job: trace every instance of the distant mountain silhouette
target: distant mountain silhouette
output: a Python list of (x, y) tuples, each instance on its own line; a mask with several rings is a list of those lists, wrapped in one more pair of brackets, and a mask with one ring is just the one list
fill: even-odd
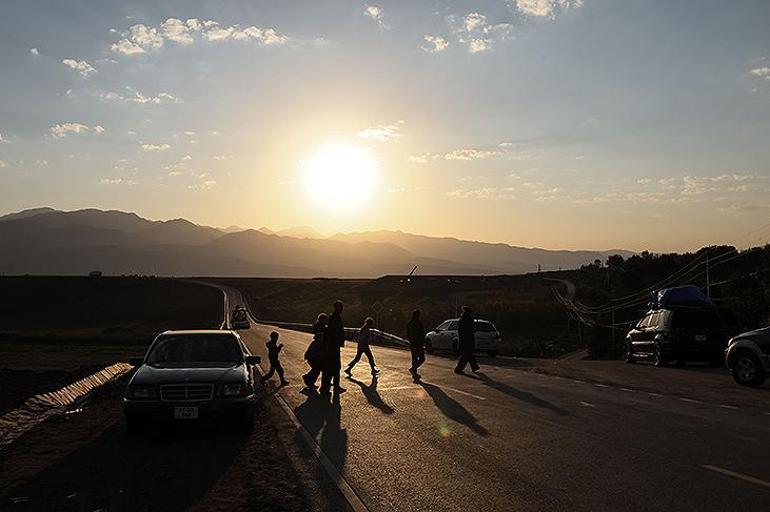
[(184, 219), (150, 221), (132, 213), (91, 209), (66, 212), (45, 208), (38, 208), (0, 217), (0, 274), (83, 274), (99, 269), (105, 274), (140, 274), (201, 276), (332, 277), (369, 277), (387, 274), (405, 274), (418, 264), (422, 274), (479, 274), (520, 273), (535, 270), (539, 262), (544, 269), (572, 268), (610, 254), (628, 252), (551, 251), (442, 238), (435, 238), (390, 231), (342, 234), (326, 239), (310, 228), (294, 228), (271, 234), (252, 229), (230, 232), (192, 223)]

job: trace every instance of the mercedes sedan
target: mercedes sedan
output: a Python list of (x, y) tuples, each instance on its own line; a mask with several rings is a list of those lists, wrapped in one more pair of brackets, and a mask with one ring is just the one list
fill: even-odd
[(132, 361), (138, 368), (129, 382), (123, 403), (126, 425), (131, 434), (150, 421), (193, 422), (204, 419), (232, 418), (244, 426), (249, 426), (253, 418), (253, 407), (255, 402), (253, 365), (259, 363), (260, 357), (250, 355), (236, 332), (224, 330), (165, 331), (155, 339), (142, 360)]

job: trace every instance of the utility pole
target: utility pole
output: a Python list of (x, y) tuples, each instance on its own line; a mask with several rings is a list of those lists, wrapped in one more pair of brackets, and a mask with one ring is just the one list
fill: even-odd
[(706, 294), (709, 299), (710, 297), (710, 276), (709, 259), (707, 255), (706, 262)]

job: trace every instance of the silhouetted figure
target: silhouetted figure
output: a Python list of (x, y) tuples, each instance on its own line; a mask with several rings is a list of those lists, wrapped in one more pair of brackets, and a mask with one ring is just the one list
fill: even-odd
[(344, 326), (341, 316), (344, 304), (340, 301), (335, 301), (333, 313), (329, 316), (327, 325), (323, 339), (323, 359), (321, 392), (325, 394), (330, 392), (330, 387), (334, 385), (334, 393), (337, 394), (347, 391), (339, 385), (341, 368), (340, 351), (341, 347), (344, 346), (345, 337)]
[(284, 376), (284, 370), (279, 360), (279, 354), (284, 345), (276, 343), (279, 337), (278, 332), (274, 331), (270, 333), (270, 337), (266, 345), (268, 352), (268, 358), (270, 365), (269, 371), (259, 380), (263, 383), (271, 378), (276, 372), (280, 379), (280, 385), (283, 386), (289, 383)]
[(406, 326), (407, 338), (410, 344), (410, 348), (412, 360), (411, 366), (409, 370), (412, 375), (415, 382), (419, 381), (421, 377), (417, 371), (420, 366), (424, 363), (426, 358), (425, 353), (425, 330), (420, 318), (421, 314), (420, 310), (414, 310), (411, 319)]
[(475, 322), (472, 316), (472, 311), (470, 307), (464, 305), (458, 324), (458, 346), (460, 353), (457, 365), (454, 371), (459, 374), (463, 374), (466, 364), (469, 363), (473, 372), (476, 372), (480, 369), (474, 355), (475, 345)]
[(379, 371), (376, 367), (374, 358), (370, 347), (371, 335), (372, 337), (371, 329), (374, 324), (374, 319), (368, 316), (356, 336), (357, 346), (357, 351), (355, 357), (350, 361), (345, 370), (345, 372), (350, 378), (352, 375), (352, 369), (359, 361), (364, 353), (367, 357), (370, 365), (372, 375), (377, 375)]
[(318, 315), (317, 320), (312, 327), (313, 338), (304, 355), (304, 358), (310, 366), (310, 370), (302, 377), (304, 382), (308, 389), (316, 389), (316, 382), (322, 370), (323, 360), (323, 340), (327, 322), (327, 316), (324, 312)]

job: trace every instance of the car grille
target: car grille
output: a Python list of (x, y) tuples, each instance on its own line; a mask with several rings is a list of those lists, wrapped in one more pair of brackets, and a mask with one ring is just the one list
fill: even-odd
[(162, 401), (184, 402), (201, 401), (211, 400), (213, 396), (213, 384), (168, 384), (160, 386), (160, 395)]

